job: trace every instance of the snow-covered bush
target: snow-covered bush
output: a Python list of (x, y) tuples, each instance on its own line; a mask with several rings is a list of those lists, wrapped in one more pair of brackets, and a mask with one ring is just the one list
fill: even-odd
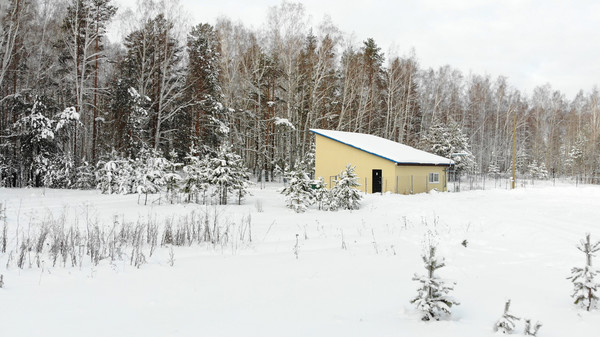
[(311, 185), (314, 182), (308, 176), (302, 165), (300, 165), (293, 171), (286, 172), (285, 178), (288, 182), (288, 186), (283, 189), (282, 192), (286, 197), (286, 206), (298, 213), (302, 213), (313, 203), (315, 195)]
[(348, 164), (345, 169), (339, 174), (339, 178), (335, 186), (331, 190), (330, 194), (331, 196), (329, 204), (329, 208), (332, 210), (342, 209), (355, 210), (359, 208), (359, 202), (362, 197), (360, 193), (356, 188), (361, 185), (358, 182), (358, 178), (355, 172), (355, 167)]
[(570, 277), (567, 277), (574, 283), (574, 289), (572, 297), (576, 299), (574, 303), (583, 307), (588, 311), (596, 307), (599, 299), (597, 293), (600, 288), (600, 281), (596, 278), (599, 272), (598, 270), (592, 266), (592, 258), (596, 252), (600, 251), (600, 241), (593, 243), (592, 244), (589, 232), (586, 236), (585, 240), (581, 240), (579, 245), (577, 248), (586, 255), (586, 265), (582, 268), (576, 267), (572, 268)]
[(511, 300), (507, 300), (505, 304), (504, 312), (501, 318), (496, 322), (494, 327), (494, 331), (499, 332), (506, 334), (509, 334), (513, 332), (516, 326), (516, 321), (520, 320), (520, 318), (513, 315), (509, 312)]
[(427, 275), (414, 275), (413, 280), (420, 283), (420, 287), (418, 290), (418, 295), (409, 302), (416, 305), (418, 310), (422, 312), (422, 320), (427, 321), (434, 319), (439, 320), (443, 314), (450, 315), (452, 306), (460, 303), (448, 294), (453, 290), (454, 284), (449, 284), (444, 280), (435, 275), (435, 271), (445, 266), (444, 259), (436, 257), (436, 246), (431, 242), (422, 256)]

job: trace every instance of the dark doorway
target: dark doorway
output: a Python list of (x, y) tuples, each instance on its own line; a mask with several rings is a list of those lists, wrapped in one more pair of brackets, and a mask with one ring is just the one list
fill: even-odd
[(373, 169), (375, 170), (372, 170), (372, 193), (381, 193), (382, 191), (382, 170), (377, 169)]

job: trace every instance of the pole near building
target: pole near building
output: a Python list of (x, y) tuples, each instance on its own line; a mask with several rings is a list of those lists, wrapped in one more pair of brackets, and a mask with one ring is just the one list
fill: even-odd
[(513, 137), (513, 142), (512, 171), (512, 189), (515, 189), (516, 183), (516, 125), (517, 127), (516, 109), (514, 112), (514, 116)]

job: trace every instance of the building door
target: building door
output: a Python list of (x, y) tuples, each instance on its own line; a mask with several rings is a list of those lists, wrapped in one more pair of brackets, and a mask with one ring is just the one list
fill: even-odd
[(382, 170), (378, 169), (374, 169), (373, 171), (372, 169), (372, 193), (381, 193), (382, 191)]

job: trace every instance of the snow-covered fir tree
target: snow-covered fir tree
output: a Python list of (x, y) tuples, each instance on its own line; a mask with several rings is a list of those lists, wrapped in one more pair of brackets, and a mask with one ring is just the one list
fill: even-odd
[(95, 187), (96, 183), (94, 171), (94, 168), (89, 162), (85, 161), (80, 166), (76, 168), (75, 173), (75, 178), (74, 187), (80, 189), (91, 189)]
[(165, 168), (164, 176), (163, 176), (165, 188), (165, 194), (166, 198), (170, 203), (174, 203), (178, 195), (179, 185), (182, 180), (181, 175), (177, 172), (178, 168), (182, 166), (182, 164), (177, 162), (177, 154), (174, 150), (169, 153), (169, 159)]
[(344, 209), (349, 210), (355, 210), (359, 208), (359, 202), (362, 198), (362, 196), (357, 188), (359, 187), (358, 178), (355, 172), (355, 167), (348, 164), (345, 169), (338, 175), (338, 179), (336, 183), (330, 191), (330, 197), (329, 208), (332, 210)]
[(305, 212), (309, 205), (313, 203), (315, 198), (314, 191), (312, 187), (313, 180), (309, 178), (304, 165), (297, 165), (295, 170), (289, 171), (284, 174), (288, 184), (281, 192), (286, 196), (286, 206), (298, 213)]
[(121, 157), (116, 151), (112, 151), (96, 164), (96, 188), (100, 189), (105, 194), (125, 194), (132, 193), (135, 179), (134, 176), (134, 168), (131, 164), (129, 159)]
[(140, 195), (144, 193), (145, 197), (144, 203), (146, 206), (148, 195), (149, 194), (159, 193), (165, 184), (164, 176), (169, 168), (170, 162), (161, 156), (157, 151), (146, 149), (140, 153), (140, 157), (133, 163), (133, 172), (134, 180), (132, 189)]
[(455, 161), (455, 166), (457, 173), (468, 172), (473, 172), (476, 168), (475, 158), (471, 152), (468, 137), (462, 131), (457, 122), (452, 122), (447, 126), (439, 122), (433, 124), (421, 138), (420, 147), (424, 150)]
[(548, 179), (548, 172), (544, 163), (542, 161), (542, 163), (538, 165), (538, 161), (534, 160), (528, 165), (528, 172), (531, 178), (538, 179), (544, 179), (542, 180)]
[(104, 161), (102, 160), (98, 162), (97, 167), (95, 181), (96, 179), (97, 184), (96, 188), (100, 190), (103, 194), (110, 194), (114, 193), (117, 189), (117, 181), (116, 183), (118, 169), (117, 166), (118, 166), (117, 161), (113, 160)]
[(542, 326), (542, 323), (538, 321), (534, 324), (531, 323), (531, 319), (525, 319), (524, 334), (526, 336), (537, 336), (537, 334)]
[(72, 156), (68, 154), (60, 156), (55, 156), (50, 163), (48, 167), (48, 170), (44, 176), (44, 186), (55, 188), (69, 188), (73, 187), (75, 179), (76, 169), (74, 168), (74, 164)]
[(185, 196), (187, 202), (199, 202), (199, 196), (201, 193), (205, 194), (208, 188), (208, 164), (206, 159), (201, 159), (192, 147), (192, 148), (186, 157), (187, 164), (183, 166), (183, 170), (184, 174), (181, 181), (181, 191)]
[(507, 300), (506, 304), (505, 302), (504, 312), (501, 318), (495, 323), (494, 327), (494, 331), (503, 333), (504, 334), (511, 334), (514, 330), (516, 326), (516, 321), (520, 320), (520, 318), (513, 315), (509, 312), (511, 300)]
[(38, 187), (52, 181), (44, 178), (52, 169), (52, 163), (60, 157), (60, 149), (56, 142), (56, 138), (54, 122), (51, 117), (54, 113), (53, 104), (43, 97), (35, 97), (32, 103), (21, 102), (22, 109), (24, 110), (21, 117), (12, 125), (13, 130), (12, 137), (16, 139), (19, 146), (18, 150), (21, 156), (20, 160), (25, 171), (26, 180), (29, 185)]
[(490, 165), (488, 167), (488, 175), (492, 177), (497, 177), (500, 173), (500, 169), (497, 163), (490, 163)]
[(442, 279), (435, 274), (437, 270), (445, 266), (444, 259), (436, 257), (436, 244), (429, 243), (422, 257), (427, 274), (423, 275), (414, 274), (413, 280), (419, 282), (420, 286), (418, 290), (418, 295), (409, 302), (416, 305), (418, 310), (422, 312), (422, 320), (426, 321), (433, 320), (439, 320), (444, 315), (450, 315), (452, 306), (460, 303), (448, 294), (453, 290), (454, 285)]
[(229, 145), (222, 145), (214, 157), (208, 158), (206, 174), (207, 182), (214, 187), (214, 195), (217, 196), (219, 204), (227, 204), (229, 195), (234, 193), (238, 200), (238, 204), (241, 204), (241, 200), (248, 192), (248, 188), (250, 184), (249, 180), (250, 176), (240, 156), (234, 153)]
[(572, 296), (575, 300), (575, 304), (579, 305), (589, 311), (596, 308), (599, 298), (597, 293), (600, 288), (600, 282), (597, 278), (599, 271), (598, 269), (592, 266), (592, 259), (599, 250), (600, 252), (600, 241), (592, 243), (589, 232), (586, 236), (585, 240), (581, 240), (577, 248), (586, 255), (586, 263), (583, 268), (577, 267), (572, 268), (570, 277), (567, 277), (574, 283), (574, 290)]
[(330, 191), (327, 187), (325, 182), (323, 178), (319, 177), (320, 178), (313, 180), (314, 192), (313, 190), (315, 203), (316, 203), (319, 210), (328, 210), (329, 206), (330, 196)]

